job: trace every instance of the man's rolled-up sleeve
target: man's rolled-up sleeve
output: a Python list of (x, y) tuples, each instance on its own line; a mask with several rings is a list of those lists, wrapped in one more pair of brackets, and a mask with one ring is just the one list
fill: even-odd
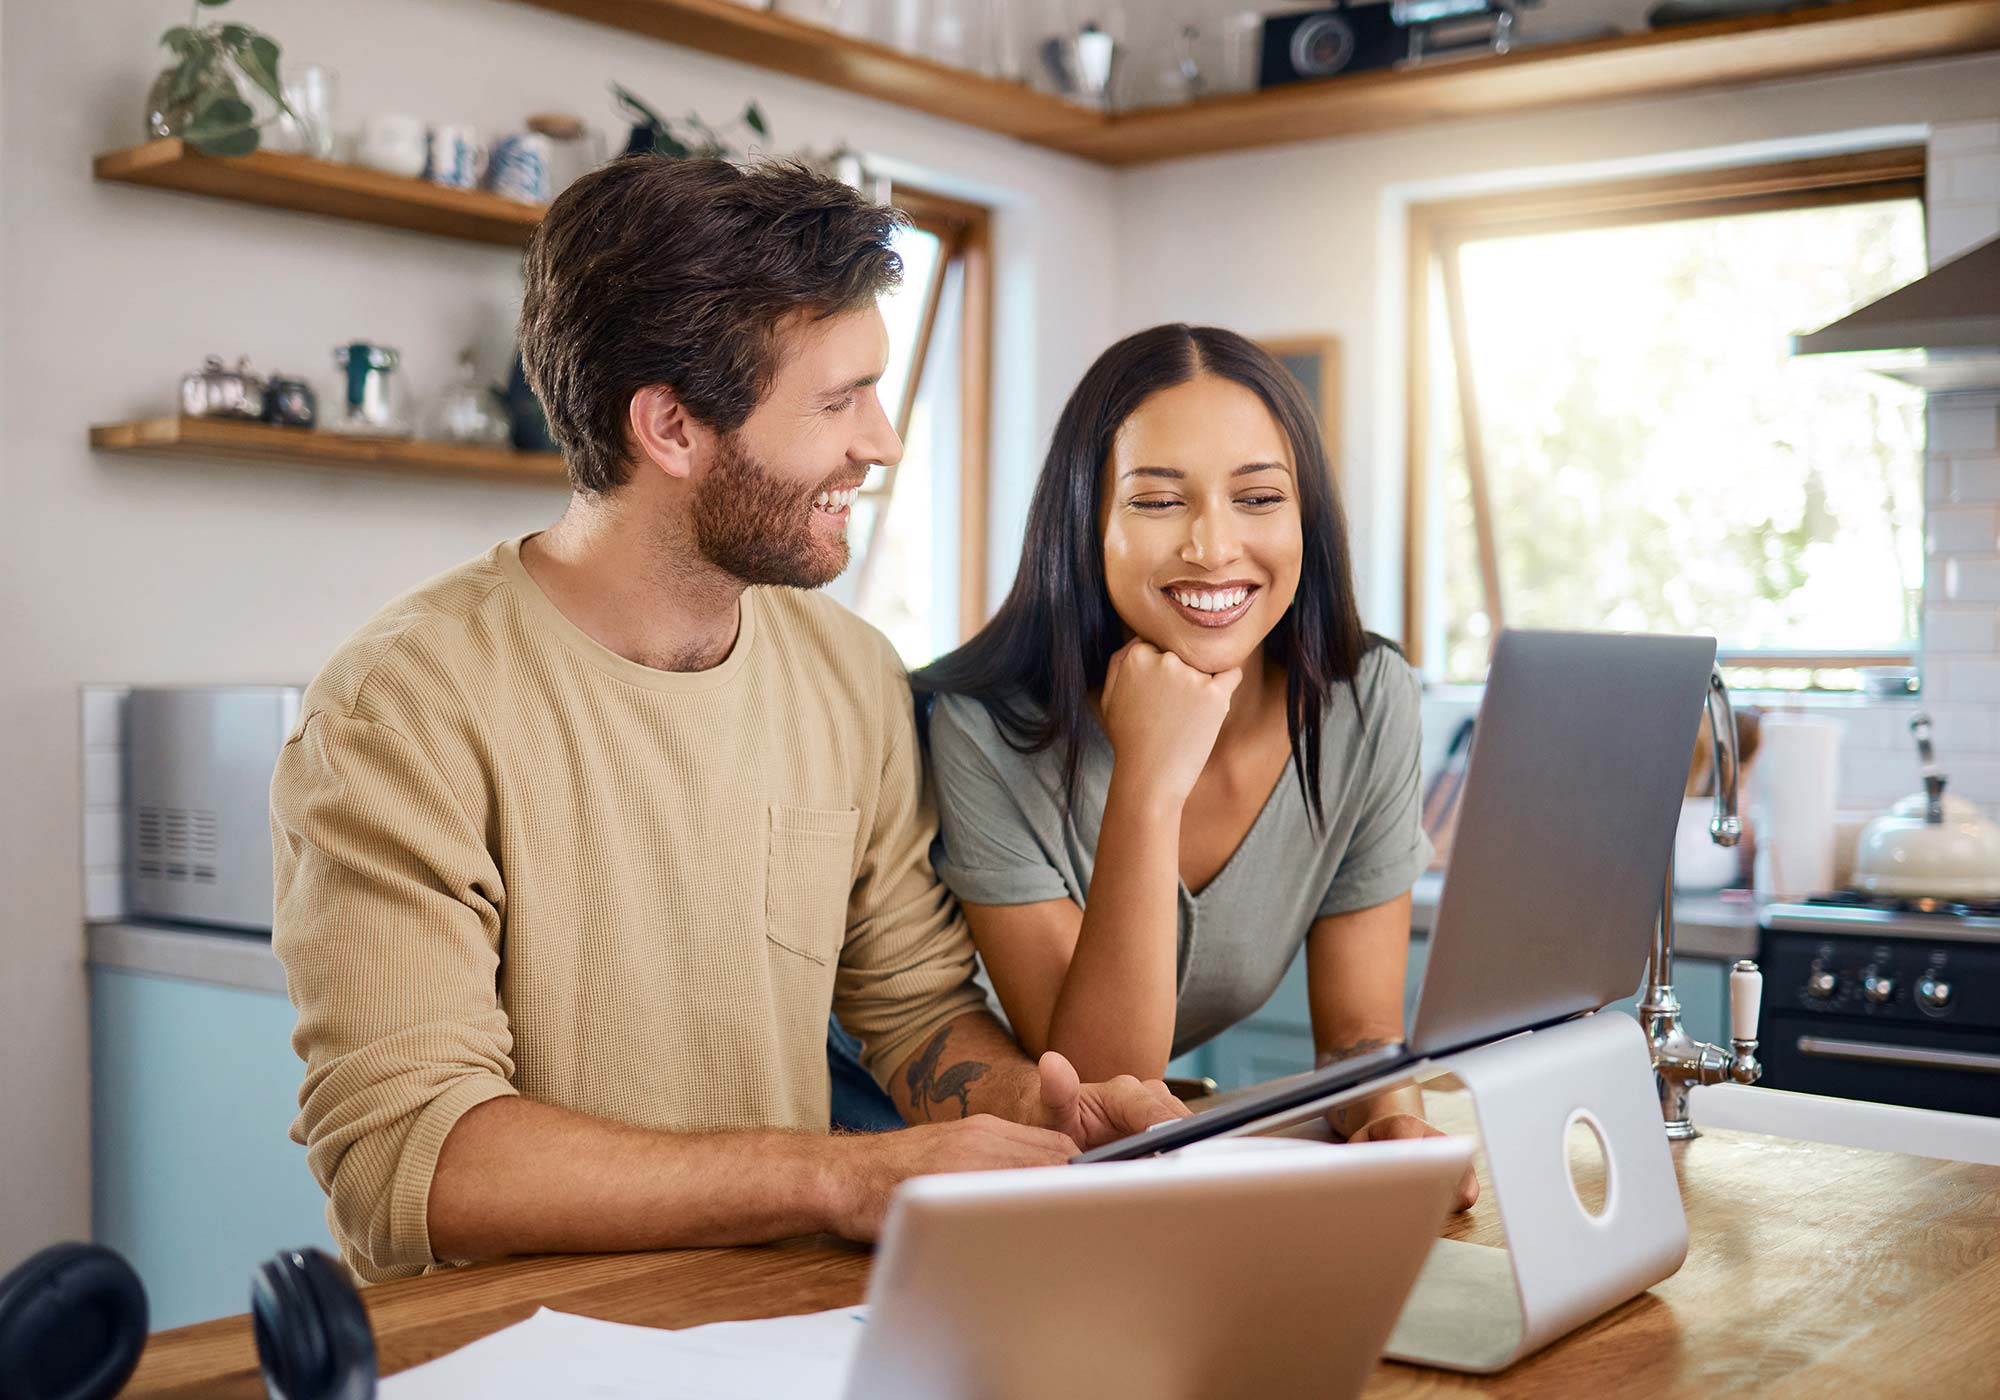
[(311, 714), (281, 753), (272, 788), (275, 900), (273, 940), (298, 1017), (292, 1043), (307, 1067), (292, 1137), (306, 1146), (309, 1167), (329, 1197), (328, 1222), (350, 1265), (370, 1281), (405, 1276), (434, 1264), (427, 1228), (428, 1195), (440, 1147), (460, 1115), (480, 1102), (513, 1094), (512, 1036), (496, 992), (505, 898), (499, 871), (476, 826), (429, 754), (395, 728), (374, 720), (322, 710)]

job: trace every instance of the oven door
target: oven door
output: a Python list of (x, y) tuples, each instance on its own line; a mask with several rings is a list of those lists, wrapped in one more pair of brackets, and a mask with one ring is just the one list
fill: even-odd
[(1903, 1022), (1769, 1010), (1764, 1013), (1758, 1056), (1764, 1066), (1763, 1087), (1931, 1109), (2000, 1116), (2000, 1042), (1994, 1035)]

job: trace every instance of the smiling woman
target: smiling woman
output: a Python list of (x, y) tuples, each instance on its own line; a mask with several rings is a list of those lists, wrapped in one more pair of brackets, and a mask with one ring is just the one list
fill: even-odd
[[(1296, 381), (1265, 350), (1228, 331), (1170, 324), (1115, 344), (1089, 370), (1063, 410), (1033, 503), (1016, 586), (987, 629), (913, 679), (934, 697), (927, 732), (941, 820), (935, 867), (959, 897), (1013, 1031), (1032, 1053), (1058, 1049), (1087, 1074), (1148, 1076), (1263, 1005), (1304, 943), (1316, 1044), (1325, 1060), (1400, 1037), (1410, 887), (1431, 856), (1417, 819), (1418, 679), (1396, 649), (1360, 626), (1344, 522), (1319, 433)], [(1401, 1088), (1346, 1109), (1334, 1128), (1354, 1139), (1427, 1134), (1419, 1095)]]

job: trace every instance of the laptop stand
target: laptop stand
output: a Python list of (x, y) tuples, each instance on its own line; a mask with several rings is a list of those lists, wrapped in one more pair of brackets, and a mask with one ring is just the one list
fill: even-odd
[[(1424, 1063), (1420, 1072), (1450, 1072), (1465, 1086), (1474, 1104), (1492, 1191), (1508, 1242), (1504, 1249), (1441, 1238), (1433, 1248), (1384, 1352), (1388, 1358), (1459, 1371), (1491, 1373), (1502, 1369), (1677, 1272), (1687, 1253), (1688, 1230), (1668, 1145), (1660, 1129), (1658, 1101), (1644, 1035), (1629, 1015), (1603, 1012)], [(1580, 1121), (1596, 1132), (1606, 1161), (1602, 1213), (1592, 1216), (1578, 1197), (1569, 1172), (1567, 1142), (1571, 1126)]]

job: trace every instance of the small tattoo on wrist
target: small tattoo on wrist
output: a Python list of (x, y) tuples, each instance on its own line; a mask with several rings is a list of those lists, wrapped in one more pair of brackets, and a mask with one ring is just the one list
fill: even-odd
[(1380, 1038), (1364, 1038), (1342, 1045), (1322, 1048), (1317, 1052), (1315, 1067), (1320, 1068), (1396, 1044), (1396, 1041)]
[(905, 1071), (905, 1083), (914, 1109), (940, 1106), (955, 1100), (958, 1105), (958, 1117), (963, 1118), (969, 1115), (969, 1094), (972, 1084), (984, 1075), (989, 1067), (986, 1063), (967, 1060), (940, 1069), (939, 1063), (952, 1028), (947, 1026), (936, 1034)]

